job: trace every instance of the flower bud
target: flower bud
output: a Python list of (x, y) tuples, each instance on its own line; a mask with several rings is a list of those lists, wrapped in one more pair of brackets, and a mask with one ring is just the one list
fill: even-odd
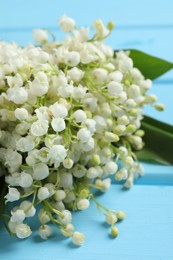
[(106, 216), (106, 222), (111, 225), (112, 225), (117, 222), (117, 218), (116, 215), (114, 215), (110, 213), (109, 212)]
[(119, 233), (118, 228), (114, 227), (113, 227), (111, 229), (111, 234), (113, 237), (117, 237)]
[(142, 138), (138, 136), (128, 136), (128, 140), (136, 150), (140, 150), (143, 146)]
[(134, 117), (138, 115), (139, 111), (137, 110), (139, 109), (133, 108), (129, 110), (128, 113), (130, 116), (134, 116)]
[(123, 178), (122, 174), (118, 171), (115, 175), (114, 177), (116, 179), (114, 180), (121, 181)]
[[(57, 103), (55, 103), (49, 107), (49, 110), (56, 119), (56, 117), (61, 118), (65, 118), (68, 114), (68, 112), (66, 106), (65, 107), (64, 102), (59, 104), (60, 103), (55, 102)], [(65, 99), (61, 99), (61, 101), (63, 100)]]
[(119, 140), (119, 136), (118, 135), (111, 132), (106, 131), (105, 133), (105, 137), (107, 141), (114, 142), (118, 142)]
[(134, 163), (132, 162), (134, 162), (132, 157), (130, 156), (128, 156), (124, 158), (123, 161), (124, 163), (130, 166)]
[(101, 186), (102, 188), (103, 193), (104, 192), (110, 188), (111, 184), (111, 179), (109, 178), (105, 178), (107, 179), (102, 180)]
[(121, 94), (123, 90), (122, 84), (118, 82), (114, 81), (112, 81), (108, 83), (107, 86), (109, 94), (114, 96), (115, 94), (115, 96)]
[(77, 208), (80, 210), (84, 210), (88, 208), (90, 204), (89, 200), (84, 198), (85, 199), (79, 199), (77, 203)]
[(108, 81), (112, 81), (120, 83), (121, 82), (123, 78), (123, 74), (119, 71), (118, 70), (113, 72), (112, 72), (108, 75), (107, 79)]
[(126, 128), (126, 133), (128, 134), (132, 133), (136, 131), (136, 126), (132, 124), (129, 124)]
[(72, 240), (73, 244), (77, 245), (78, 246), (82, 246), (84, 242), (85, 237), (83, 233), (78, 232), (74, 232), (72, 236)]
[(86, 178), (93, 179), (97, 177), (98, 177), (99, 172), (98, 172), (96, 168), (92, 167), (90, 167), (87, 172), (86, 176), (88, 177)]
[(125, 116), (122, 116), (117, 119), (117, 123), (121, 125), (126, 125), (130, 122), (129, 121), (128, 117), (124, 115)]
[(136, 102), (132, 99), (127, 99), (126, 104), (128, 109), (130, 109), (136, 106)]
[(111, 149), (107, 148), (109, 147), (104, 147), (102, 150), (103, 156), (108, 157), (110, 157), (112, 154)]
[(91, 135), (90, 131), (86, 128), (84, 128), (80, 129), (77, 133), (77, 138), (81, 141), (79, 142), (84, 143), (90, 140), (91, 136)]
[(129, 189), (130, 188), (133, 186), (133, 177), (131, 176), (129, 177), (128, 178), (125, 183), (124, 186), (124, 187)]
[(124, 157), (127, 156), (128, 152), (127, 148), (122, 146), (118, 148), (118, 153), (121, 154), (119, 155)]
[(154, 106), (156, 110), (161, 111), (162, 111), (166, 108), (165, 107), (164, 105), (159, 103), (160, 104), (157, 104)]
[(79, 197), (82, 198), (86, 198), (89, 194), (89, 190), (87, 189), (82, 189), (79, 194)]
[(122, 219), (126, 218), (126, 215), (124, 211), (118, 211), (116, 214), (116, 215), (119, 220), (124, 220)]
[(63, 201), (61, 200), (65, 199), (66, 195), (64, 191), (65, 190), (57, 190), (54, 194), (54, 199), (59, 202), (59, 201)]
[(73, 114), (73, 116), (75, 120), (77, 123), (81, 123), (85, 121), (87, 117), (85, 112), (84, 111), (79, 109), (80, 110), (76, 110)]
[(14, 112), (16, 118), (21, 121), (26, 120), (28, 117), (28, 111), (24, 108), (16, 108)]
[(127, 57), (126, 59), (121, 59), (119, 62), (118, 68), (121, 70), (119, 71), (126, 72), (132, 69), (133, 65), (133, 63), (132, 59)]
[(121, 135), (125, 132), (126, 128), (125, 125), (118, 125), (114, 128), (114, 132), (119, 136)]
[(72, 159), (68, 158), (66, 158), (63, 162), (63, 164), (64, 168), (69, 169), (71, 169), (74, 163)]
[(128, 175), (128, 173), (127, 169), (123, 167), (124, 168), (122, 168), (116, 173), (115, 178), (115, 179), (119, 181), (127, 179)]
[(118, 165), (114, 162), (112, 161), (108, 161), (110, 162), (107, 162), (103, 168), (103, 170), (107, 175), (111, 175), (115, 174), (118, 169)]
[(94, 165), (99, 165), (100, 163), (100, 156), (98, 154), (94, 154), (92, 158), (92, 161)]
[(107, 70), (106, 70), (102, 68), (97, 68), (93, 70), (92, 74), (94, 78), (94, 80), (98, 83), (102, 83), (106, 81), (107, 74), (108, 74)]
[(73, 68), (67, 71), (67, 72), (68, 77), (70, 77), (70, 79), (76, 82), (78, 82), (83, 78), (84, 74), (84, 72), (76, 67), (73, 67)]
[(71, 233), (72, 233), (72, 232), (74, 229), (74, 225), (70, 223), (68, 224), (67, 224), (65, 228), (66, 232)]
[(70, 211), (68, 210), (64, 210), (60, 213), (62, 213), (62, 217), (60, 216), (58, 216), (58, 220), (64, 224), (68, 224), (71, 223), (72, 219), (72, 215)]
[(42, 201), (48, 198), (49, 196), (49, 191), (47, 187), (42, 187), (40, 188), (39, 188), (37, 196), (40, 201)]
[(136, 136), (143, 137), (145, 134), (144, 130), (139, 129), (139, 131), (138, 129), (135, 133)]
[(146, 96), (146, 102), (150, 104), (152, 104), (156, 102), (157, 101), (157, 97), (153, 94), (148, 95), (150, 96)]
[(133, 84), (128, 88), (127, 92), (128, 90), (129, 97), (134, 99), (138, 97), (140, 94), (140, 90), (139, 86), (138, 86), (134, 84)]
[(111, 21), (109, 23), (108, 21), (107, 27), (109, 31), (110, 29), (110, 31), (114, 29), (115, 26), (113, 22)]

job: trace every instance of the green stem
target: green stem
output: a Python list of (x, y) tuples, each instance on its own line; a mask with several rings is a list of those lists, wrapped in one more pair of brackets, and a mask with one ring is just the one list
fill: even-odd
[(103, 188), (93, 184), (88, 184), (89, 187), (97, 189), (103, 191)]

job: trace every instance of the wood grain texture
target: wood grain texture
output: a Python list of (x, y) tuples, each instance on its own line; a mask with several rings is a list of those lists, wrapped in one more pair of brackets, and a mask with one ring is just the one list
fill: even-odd
[(106, 22), (110, 20), (117, 21), (117, 26), (123, 28), (128, 26), (135, 27), (141, 26), (144, 28), (157, 27), (158, 29), (167, 25), (171, 28), (173, 26), (172, 15), (172, 1), (168, 0), (147, 0), (143, 1), (131, 0), (109, 0), (105, 1), (95, 0), (89, 0), (85, 1), (75, 0), (71, 1), (67, 0), (62, 1), (58, 0), (48, 0), (37, 1), (33, 0), (27, 1), (17, 0), (11, 1), (7, 0), (5, 1), (1, 0), (1, 5), (0, 28), (12, 28), (16, 27), (18, 28), (38, 26), (54, 26), (56, 19), (65, 13), (73, 17), (78, 21), (79, 25), (91, 25), (93, 20), (101, 18)]
[(33, 236), (29, 239), (21, 241), (15, 238), (11, 239), (3, 229), (0, 230), (1, 237), (0, 250), (1, 259), (6, 260), (45, 260), (49, 259), (54, 260), (60, 259), (61, 260), (77, 259), (92, 260), (110, 260), (114, 259), (123, 260), (172, 260), (173, 256), (173, 249), (172, 245), (173, 237), (173, 202), (172, 198), (173, 194), (173, 190), (171, 186), (135, 186), (131, 191), (123, 191), (121, 185), (112, 185), (111, 189), (106, 193), (96, 198), (103, 204), (112, 209), (124, 209), (128, 217), (123, 222), (118, 224), (119, 232), (119, 236), (116, 240), (109, 237), (109, 227), (104, 224), (104, 217), (98, 213), (94, 203), (91, 203), (90, 209), (84, 212), (79, 212), (74, 214), (73, 219), (77, 229), (85, 233), (86, 237), (86, 242), (84, 246), (80, 248), (73, 247), (69, 239), (65, 239), (61, 236), (54, 236), (48, 241), (42, 241), (38, 236), (36, 230), (38, 226), (37, 221), (33, 221), (32, 225), (34, 228)]

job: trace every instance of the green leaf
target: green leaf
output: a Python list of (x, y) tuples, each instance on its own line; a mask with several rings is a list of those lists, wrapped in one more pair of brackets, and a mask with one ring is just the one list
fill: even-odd
[(152, 80), (162, 75), (168, 71), (173, 68), (173, 63), (156, 57), (145, 53), (141, 51), (133, 49), (132, 50), (131, 48), (129, 57), (132, 58), (135, 67), (136, 67), (141, 71), (145, 78), (148, 78)]
[(5, 207), (5, 201), (4, 197), (7, 191), (7, 185), (5, 183), (5, 175), (2, 174), (5, 174), (6, 171), (2, 164), (0, 164), (0, 177), (1, 175), (0, 180), (0, 219), (2, 219), (2, 215), (4, 211)]
[(4, 198), (6, 191), (5, 179), (4, 176), (2, 177), (0, 177), (0, 218), (1, 220), (2, 216), (5, 206), (5, 202)]
[(166, 165), (173, 165), (173, 126), (159, 121), (147, 116), (144, 116), (144, 118), (142, 122), (142, 127), (141, 127), (145, 132), (144, 138), (143, 139), (145, 143), (144, 147), (141, 151), (137, 151), (136, 154), (139, 160), (144, 161), (146, 161), (154, 163), (158, 163)]

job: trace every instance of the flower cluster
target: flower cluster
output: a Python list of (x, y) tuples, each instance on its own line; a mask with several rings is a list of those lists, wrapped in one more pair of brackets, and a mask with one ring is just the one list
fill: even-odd
[[(103, 41), (110, 33), (114, 26), (110, 21), (106, 28), (100, 20), (94, 22), (95, 33), (91, 39), (88, 28), (77, 28), (73, 19), (64, 16), (58, 20), (61, 29), (69, 34), (62, 42), (48, 41), (49, 31), (40, 29), (34, 30), (34, 38), (36, 45), (28, 45), (22, 48), (15, 43), (0, 42), (0, 123), (1, 127), (0, 134), (0, 161), (6, 169), (5, 181), (8, 185), (8, 192), (5, 197), (7, 203), (18, 201), (18, 205), (11, 209), (8, 225), (9, 231), (19, 238), (25, 238), (31, 235), (32, 231), (26, 220), (37, 213), (40, 223), (39, 234), (41, 238), (46, 239), (51, 235), (52, 229), (47, 223), (51, 222), (61, 231), (64, 236), (71, 237), (74, 244), (82, 246), (84, 239), (84, 234), (73, 230), (71, 210), (84, 210), (88, 208), (92, 199), (105, 216), (107, 223), (111, 225), (111, 232), (113, 236), (118, 236), (118, 231), (114, 224), (125, 216), (122, 211), (115, 212), (104, 207), (94, 198), (93, 188), (103, 192), (110, 188), (111, 180), (110, 176), (114, 175), (117, 181), (124, 180), (124, 185), (127, 189), (133, 185), (133, 180), (143, 173), (142, 167), (136, 160), (133, 149), (141, 149), (143, 145), (142, 138), (144, 133), (140, 128), (144, 104), (151, 104), (157, 108), (156, 96), (145, 94), (152, 86), (150, 79), (145, 79), (139, 70), (133, 66), (133, 62), (127, 52), (121, 51), (114, 53), (111, 47), (105, 45)], [(117, 162), (120, 158), (123, 166), (119, 169)], [(41, 209), (36, 208), (40, 203)]]

